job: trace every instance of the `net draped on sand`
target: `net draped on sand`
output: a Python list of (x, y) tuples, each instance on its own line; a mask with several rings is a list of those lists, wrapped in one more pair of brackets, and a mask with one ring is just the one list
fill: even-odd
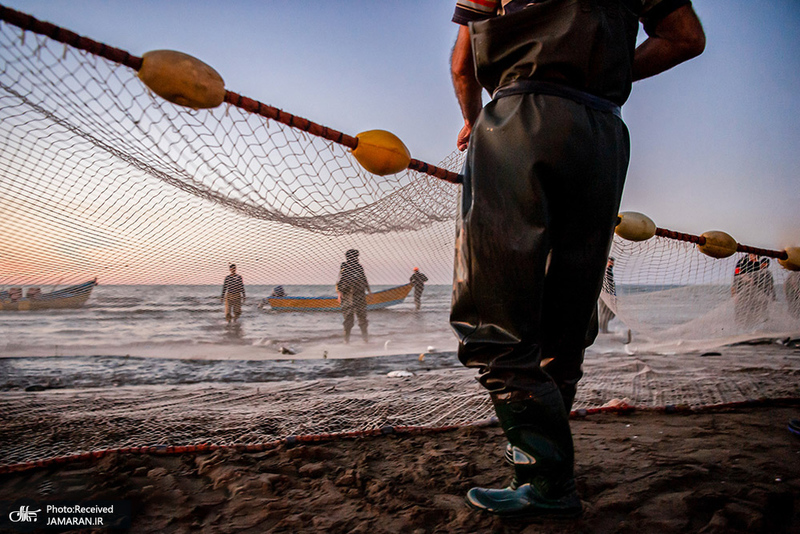
[[(451, 277), (459, 186), (439, 178), (456, 176), (464, 156), (455, 152), (435, 167), (413, 159), (408, 170), (380, 177), (363, 170), (341, 139), (354, 139), (229, 92), (222, 106), (199, 111), (171, 104), (150, 92), (135, 74), (136, 57), (0, 7), (0, 193), (0, 286), (78, 283), (96, 277), (105, 284), (215, 284), (231, 260), (247, 270), (250, 283), (328, 284), (348, 248), (358, 248), (375, 284), (405, 284), (412, 266), (421, 264), (432, 283), (448, 283)], [(0, 466), (82, 451), (147, 445), (228, 444), (263, 443), (288, 436), (411, 426), (436, 427), (481, 421), (490, 415), (486, 397), (476, 388), (470, 371), (439, 370), (392, 383), (345, 379), (326, 379), (298, 384), (119, 389), (6, 393), (0, 406), (4, 440)], [(791, 339), (800, 329), (789, 287), (789, 273), (774, 261), (763, 267), (764, 276), (747, 298), (732, 294), (735, 268), (751, 247), (720, 260), (700, 254), (695, 242), (663, 232), (645, 242), (613, 241), (614, 285), (607, 279), (601, 299), (634, 334), (629, 348), (637, 357), (617, 354), (587, 361), (578, 407), (600, 407), (615, 397), (641, 407), (707, 406), (755, 399), (797, 397), (797, 367), (790, 348), (735, 352), (750, 363), (708, 365), (698, 351), (758, 338)], [(754, 249), (761, 257), (781, 258), (782, 252)], [(742, 305), (758, 310), (742, 320)], [(680, 363), (661, 357), (682, 352)]]
[[(413, 376), (395, 378), (384, 376), (329, 378), (292, 382), (174, 386), (146, 386), (42, 391), (34, 394), (22, 391), (5, 392), (0, 400), (0, 469), (17, 469), (55, 458), (133, 449), (154, 452), (205, 450), (208, 445), (255, 450), (288, 442), (380, 433), (421, 431), (484, 423), (494, 414), (488, 397), (475, 381), (473, 371), (465, 369), (416, 370)], [(800, 398), (797, 385), (800, 369), (797, 347), (770, 345), (727, 347), (716, 352), (687, 354), (675, 359), (662, 355), (592, 354), (586, 361), (575, 404), (575, 415), (605, 410), (656, 409), (678, 412)]]

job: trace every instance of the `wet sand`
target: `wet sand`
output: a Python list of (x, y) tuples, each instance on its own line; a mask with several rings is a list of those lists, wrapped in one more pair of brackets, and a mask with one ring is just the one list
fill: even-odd
[(571, 521), (504, 521), (467, 508), (462, 497), (472, 485), (501, 486), (509, 480), (509, 468), (502, 463), (503, 435), (498, 427), (470, 427), (436, 433), (341, 439), (251, 453), (229, 451), (174, 455), (115, 454), (102, 458), (0, 476), (0, 500), (11, 501), (26, 497), (43, 503), (52, 500), (129, 500), (133, 506), (132, 532), (162, 533), (197, 532), (220, 533), (234, 532), (449, 533), (495, 532), (524, 533), (611, 532), (628, 533), (800, 532), (800, 438), (787, 431), (788, 420), (800, 417), (800, 404), (784, 404), (687, 414), (648, 412), (594, 414), (571, 421), (575, 437), (577, 486), (585, 507), (583, 518)]

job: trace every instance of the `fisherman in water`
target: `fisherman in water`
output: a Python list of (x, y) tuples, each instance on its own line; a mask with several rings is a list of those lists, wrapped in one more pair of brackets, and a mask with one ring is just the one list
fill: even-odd
[(343, 323), (345, 343), (349, 343), (351, 330), (354, 324), (354, 315), (358, 317), (358, 321), (364, 342), (369, 342), (367, 327), (368, 326), (366, 297), (365, 292), (372, 293), (363, 268), (358, 260), (359, 250), (351, 249), (346, 252), (346, 261), (341, 264), (339, 275), (336, 288), (344, 319)]
[(245, 298), (245, 290), (242, 277), (236, 273), (236, 264), (230, 264), (230, 274), (225, 277), (222, 289), (222, 293), (221, 297), (225, 304), (225, 319), (229, 323), (238, 321), (241, 314), (241, 308)]

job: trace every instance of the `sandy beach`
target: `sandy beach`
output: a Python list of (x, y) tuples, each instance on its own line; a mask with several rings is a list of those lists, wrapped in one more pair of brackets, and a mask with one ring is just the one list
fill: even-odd
[(595, 414), (573, 420), (577, 462), (577, 485), (585, 507), (584, 517), (574, 521), (505, 521), (468, 509), (462, 497), (472, 485), (500, 486), (508, 481), (510, 471), (502, 462), (503, 435), (498, 426), (474, 427), (415, 435), (389, 435), (278, 447), (254, 454), (223, 450), (210, 453), (173, 455), (113, 454), (100, 459), (0, 476), (0, 500), (130, 500), (133, 512), (131, 532), (151, 533), (306, 532), (359, 533), (407, 532), (414, 533), (453, 532), (565, 533), (570, 532), (667, 533), (800, 532), (800, 438), (787, 431), (787, 421), (800, 415), (800, 406), (785, 404), (689, 414), (646, 412)]
[[(588, 355), (572, 421), (575, 439), (577, 486), (586, 511), (581, 519), (568, 522), (504, 521), (467, 508), (463, 496), (471, 486), (501, 487), (510, 480), (510, 469), (501, 460), (505, 442), (500, 428), (491, 423), (492, 407), (471, 370), (451, 365), (450, 357), (394, 358), (259, 363), (258, 369), (231, 364), (210, 374), (207, 362), (184, 363), (174, 372), (190, 377), (200, 373), (239, 380), (275, 375), (273, 382), (129, 383), (118, 373), (113, 375), (119, 384), (100, 387), (105, 367), (78, 360), (80, 373), (96, 372), (95, 387), (79, 387), (78, 376), (33, 388), (24, 386), (40, 363), (39, 359), (6, 360), (9, 381), (0, 401), (0, 481), (0, 504), (27, 499), (36, 506), (58, 501), (85, 502), (110, 501), (131, 503), (131, 533), (210, 532), (471, 533), (475, 532), (768, 533), (800, 532), (800, 438), (788, 431), (787, 422), (800, 417), (797, 347), (792, 343), (724, 346), (716, 351), (680, 355), (600, 353)], [(170, 453), (167, 446), (218, 444), (214, 451)], [(637, 408), (612, 411), (602, 408), (622, 403)], [(100, 453), (92, 460), (75, 459), (79, 453)], [(159, 452), (131, 452), (130, 447), (152, 447)], [(172, 375), (162, 370), (159, 381)]]

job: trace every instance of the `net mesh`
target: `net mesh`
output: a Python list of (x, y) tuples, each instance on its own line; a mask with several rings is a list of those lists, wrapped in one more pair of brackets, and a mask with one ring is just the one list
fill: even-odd
[(215, 284), (231, 260), (247, 271), (250, 283), (330, 283), (346, 248), (361, 248), (366, 267), (376, 273), (376, 283), (392, 283), (406, 278), (414, 260), (428, 260), (431, 277), (444, 282), (449, 272), (456, 186), (414, 171), (378, 178), (361, 169), (346, 148), (227, 105), (213, 110), (195, 111), (168, 103), (149, 92), (131, 69), (4, 24), (0, 112), (3, 174), (1, 198), (5, 229), (12, 239), (3, 239), (3, 282), (19, 284), (80, 281), (95, 272), (103, 284)]
[(607, 269), (601, 298), (603, 302), (617, 317), (618, 323), (610, 322), (610, 329), (630, 329), (633, 333), (626, 349), (666, 352), (684, 352), (704, 349), (761, 338), (792, 339), (800, 330), (800, 319), (798, 273), (788, 271), (766, 257), (741, 252), (722, 260), (705, 255), (692, 243), (657, 236), (647, 241), (633, 242), (618, 238), (613, 241), (611, 257), (614, 261), (612, 270)]
[[(215, 383), (199, 386), (148, 386), (53, 390), (36, 393), (14, 391), (3, 393), (0, 405), (0, 468), (48, 458), (98, 451), (140, 447), (187, 446), (211, 443), (223, 446), (259, 445), (292, 436), (303, 436), (366, 432), (391, 427), (437, 428), (474, 424), (495, 414), (488, 396), (477, 384), (471, 371), (465, 369), (414, 370), (411, 377), (372, 376), (318, 379), (289, 382), (234, 384)], [(716, 354), (694, 353), (673, 360), (662, 355), (588, 354), (574, 407), (576, 411), (624, 405), (645, 409), (683, 406), (696, 409), (772, 400), (798, 399), (798, 349), (769, 345), (759, 347), (757, 358), (747, 347), (729, 347)]]
[[(228, 264), (235, 261), (257, 303), (278, 283), (303, 296), (331, 293), (345, 250), (355, 247), (374, 287), (406, 284), (413, 266), (419, 266), (429, 279), (425, 314), (411, 319), (411, 304), (399, 304), (398, 313), (370, 316), (377, 347), (349, 348), (339, 356), (420, 352), (434, 339), (441, 352), (454, 346), (447, 319), (459, 187), (412, 169), (381, 178), (364, 171), (346, 147), (227, 104), (211, 110), (192, 110), (171, 104), (150, 93), (130, 68), (0, 21), (0, 300), (4, 306), (4, 356), (74, 354), (164, 355), (179, 330), (196, 344), (180, 348), (195, 357), (208, 347), (223, 347), (213, 357), (262, 359), (299, 352), (309, 358), (329, 356), (319, 343), (340, 343), (341, 319), (283, 318), (252, 306), (245, 312), (263, 319), (261, 328), (292, 330), (297, 347), (276, 344), (266, 333), (249, 337), (216, 328), (222, 316), (217, 294)], [(351, 377), (228, 386), (224, 380), (203, 387), (186, 384), (209, 380), (202, 372), (169, 388), (119, 378), (130, 361), (123, 360), (88, 389), (52, 390), (35, 397), (23, 390), (26, 363), (2, 366), (0, 413), (0, 466), (83, 451), (145, 445), (206, 443), (249, 444), (297, 434), (343, 432), (397, 426), (442, 426), (480, 421), (491, 413), (487, 398), (475, 385), (471, 370), (442, 370), (395, 383)], [(721, 260), (702, 255), (694, 244), (658, 237), (635, 244), (615, 237), (613, 277), (607, 276), (601, 299), (614, 316), (590, 352), (576, 407), (598, 407), (617, 397), (637, 406), (710, 405), (759, 398), (798, 397), (794, 353), (761, 351), (758, 365), (711, 365), (696, 351), (747, 340), (796, 336), (800, 329), (795, 277), (773, 263), (735, 275), (748, 256), (743, 253)], [(99, 285), (82, 310), (16, 312), (30, 288), (76, 284), (97, 278)], [(454, 152), (439, 165), (457, 173), (464, 156)], [(682, 352), (680, 363), (658, 360), (657, 353)], [(81, 362), (74, 374), (96, 370), (100, 364)], [(67, 378), (68, 366), (56, 358), (51, 365)], [(120, 388), (101, 383), (120, 379)], [(316, 340), (316, 352), (303, 344)]]

